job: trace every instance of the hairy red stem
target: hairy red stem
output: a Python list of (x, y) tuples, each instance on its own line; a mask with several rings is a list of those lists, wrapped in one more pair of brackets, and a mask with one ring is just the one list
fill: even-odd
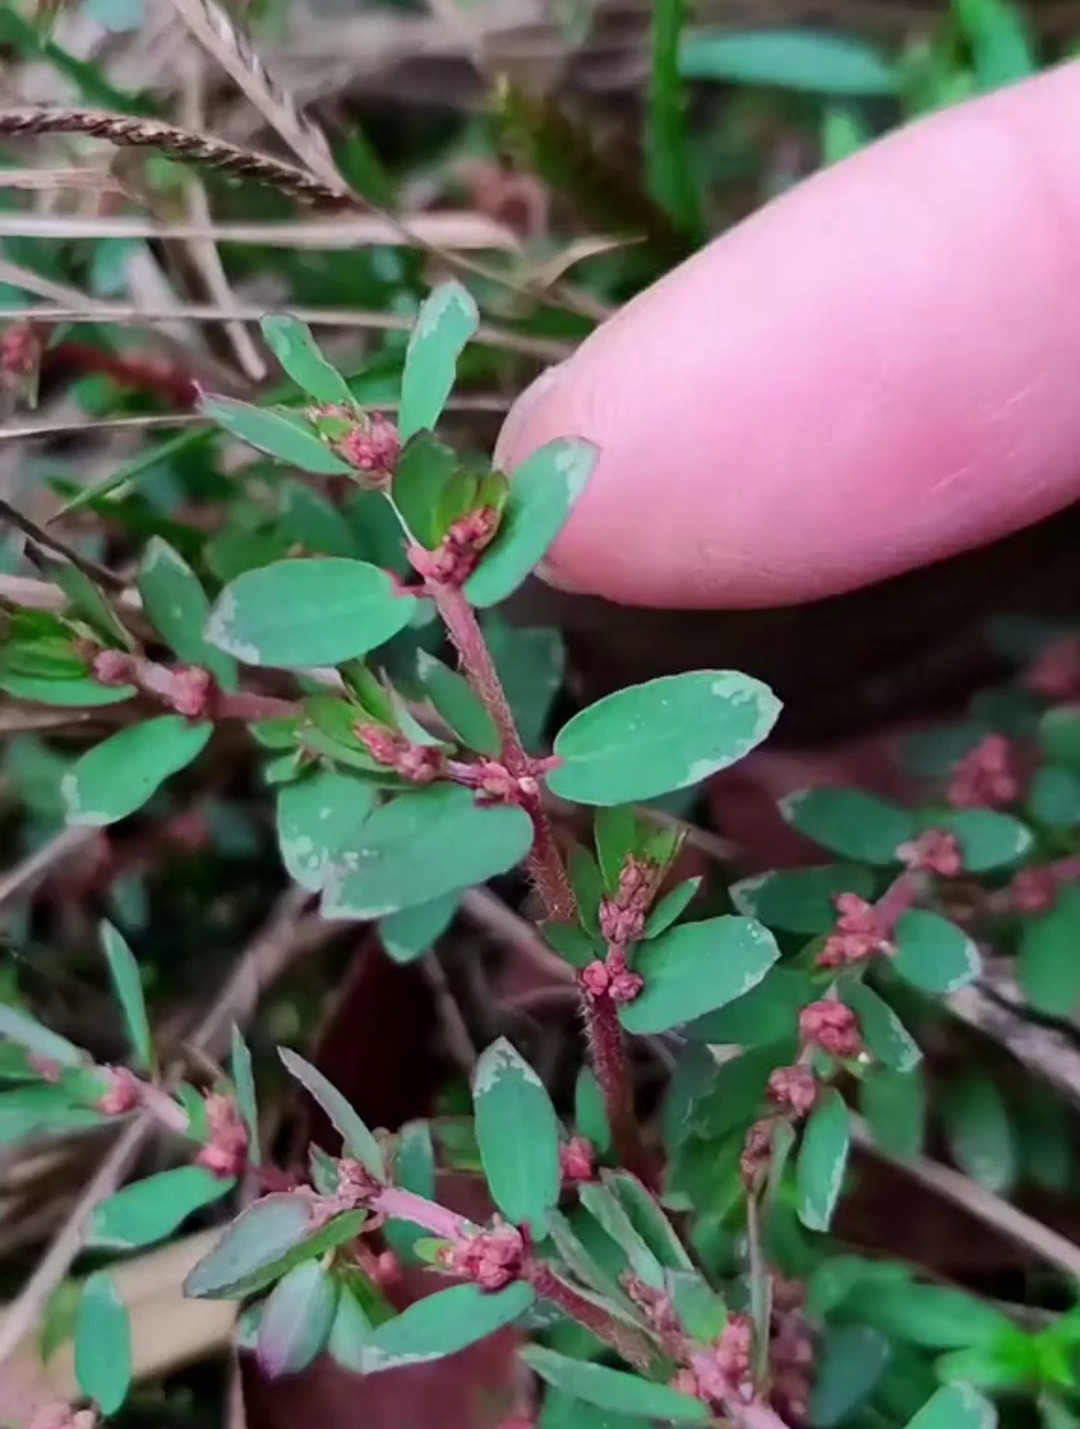
[(616, 1350), (627, 1362), (642, 1372), (648, 1373), (655, 1359), (646, 1338), (585, 1297), (542, 1262), (530, 1261), (525, 1267), (523, 1276), (542, 1298), (546, 1299), (563, 1311), (567, 1316), (593, 1333), (596, 1337)]
[[(534, 777), (533, 763), (522, 745), (510, 707), (475, 613), (460, 588), (429, 580), (426, 587), (434, 602), (475, 692), (494, 721), (500, 737), (502, 762), (511, 777), (528, 780)], [(575, 899), (548, 815), (542, 807), (538, 787), (534, 795), (523, 792), (521, 801), (533, 822), (534, 840), (529, 859), (529, 869), (544, 902), (547, 919), (559, 922), (571, 922), (576, 916)]]
[(598, 995), (586, 994), (583, 1000), (592, 1063), (601, 1089), (615, 1149), (621, 1164), (647, 1185), (653, 1185), (656, 1178), (641, 1141), (633, 1104), (632, 1085), (623, 1032), (618, 1020), (616, 1004), (607, 992)]
[(46, 352), (45, 359), (50, 368), (55, 366), (80, 374), (98, 374), (107, 376), (123, 388), (155, 396), (172, 407), (192, 408), (198, 399), (198, 388), (192, 376), (169, 361), (152, 356), (124, 356), (111, 353), (87, 343), (64, 339)]

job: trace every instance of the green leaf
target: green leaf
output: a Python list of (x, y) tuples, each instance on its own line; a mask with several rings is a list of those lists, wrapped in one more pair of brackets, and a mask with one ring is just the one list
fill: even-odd
[(396, 962), (404, 964), (411, 962), (428, 952), (454, 920), (460, 901), (459, 893), (454, 892), (427, 903), (419, 904), (383, 919), (379, 926), (379, 936), (385, 950)]
[(684, 0), (656, 0), (652, 14), (651, 78), (646, 115), (645, 149), (650, 192), (686, 233), (701, 236), (704, 228), (698, 180), (691, 166), (685, 115), (685, 97), (679, 69), (679, 45), (685, 19)]
[(796, 1170), (799, 1220), (810, 1229), (823, 1232), (828, 1230), (843, 1184), (850, 1144), (850, 1116), (844, 1100), (835, 1089), (827, 1089), (808, 1120), (799, 1151)]
[(954, 834), (960, 844), (966, 871), (976, 873), (1012, 866), (1025, 856), (1032, 847), (1033, 837), (1031, 830), (1019, 820), (1008, 814), (986, 809), (967, 809), (935, 812), (923, 818), (923, 826), (943, 829)]
[(652, 939), (667, 931), (680, 917), (692, 901), (699, 889), (703, 880), (700, 875), (685, 880), (674, 887), (656, 903), (647, 918), (643, 933), (644, 939)]
[(317, 1260), (307, 1260), (292, 1268), (275, 1286), (265, 1303), (259, 1325), (256, 1343), (256, 1355), (260, 1368), (271, 1379), (298, 1372), (307, 1367), (323, 1349), (329, 1337), (338, 1305), (339, 1286)]
[(436, 287), (421, 306), (406, 349), (399, 416), (399, 434), (404, 443), (418, 431), (435, 427), (453, 387), (458, 359), (479, 326), (479, 313), (474, 299), (460, 283), (451, 280)]
[(124, 1015), (125, 1022), (138, 1065), (148, 1069), (153, 1064), (153, 1048), (145, 1004), (139, 966), (129, 946), (118, 930), (105, 920), (101, 925), (101, 937), (113, 984)]
[(916, 820), (912, 814), (899, 806), (858, 789), (842, 787), (823, 787), (804, 790), (789, 795), (780, 801), (781, 812), (792, 826), (817, 843), (842, 857), (876, 865), (887, 865), (897, 862), (897, 848), (915, 836)]
[(418, 653), (418, 672), (426, 694), (457, 740), (467, 748), (481, 754), (497, 755), (501, 747), (500, 737), (494, 721), (466, 679), (433, 656), (422, 650)]
[(704, 1403), (663, 1385), (652, 1382), (635, 1375), (583, 1360), (574, 1359), (541, 1346), (528, 1346), (519, 1356), (537, 1374), (549, 1384), (571, 1396), (601, 1408), (643, 1419), (658, 1419), (674, 1422), (702, 1422), (709, 1419), (710, 1411)]
[(102, 707), (120, 703), (133, 697), (137, 693), (134, 686), (104, 686), (89, 678), (64, 679), (42, 678), (0, 674), (0, 690), (16, 699), (60, 707), (83, 708)]
[(299, 544), (305, 554), (349, 558), (364, 555), (361, 545), (342, 512), (323, 496), (298, 481), (284, 481), (279, 488), (279, 517), (276, 534), (291, 548)]
[(1015, 1183), (1018, 1167), (1018, 1150), (1004, 1099), (988, 1076), (970, 1072), (949, 1086), (943, 1099), (944, 1129), (950, 1153), (957, 1164), (976, 1181), (999, 1194), (1006, 1194)]
[(180, 715), (165, 715), (121, 729), (83, 754), (66, 773), (61, 784), (68, 824), (99, 827), (115, 823), (140, 809), (169, 777), (185, 768), (202, 752), (214, 729), (210, 722), (190, 723)]
[(41, 1131), (59, 1131), (97, 1126), (106, 1119), (101, 1114), (90, 1108), (72, 1103), (71, 1097), (65, 1087), (38, 1083), (24, 1086), (0, 1095), (0, 1147), (13, 1145)]
[(478, 806), (467, 789), (443, 785), (408, 793), (382, 806), (366, 821), (358, 847), (350, 851), (348, 862), (332, 869), (323, 894), (322, 915), (328, 918), (377, 918), (464, 889), (507, 871), (524, 858), (532, 844), (533, 826), (526, 812), (515, 805)]
[(602, 877), (601, 892), (615, 893), (618, 889), (621, 872), (627, 858), (638, 850), (640, 829), (634, 809), (629, 805), (614, 805), (598, 809), (594, 817), (593, 830), (597, 861)]
[(619, 1019), (627, 1031), (638, 1033), (662, 1032), (737, 999), (759, 984), (780, 954), (774, 938), (764, 927), (751, 919), (735, 916), (722, 917), (681, 925), (642, 946), (633, 966), (644, 977), (644, 988), (635, 1000), (619, 1008)]
[(347, 1285), (341, 1287), (336, 1312), (327, 1340), (327, 1352), (338, 1365), (355, 1373), (361, 1373), (363, 1366), (363, 1354), (368, 1345), (374, 1327), (373, 1322), (358, 1298)]
[(940, 1388), (908, 1423), (907, 1429), (995, 1429), (999, 1419), (994, 1405), (970, 1385), (956, 1384)]
[(236, 666), (231, 658), (208, 644), (203, 633), (210, 611), (210, 603), (197, 577), (180, 555), (161, 537), (153, 536), (146, 546), (139, 571), (138, 586), (146, 614), (163, 640), (181, 661), (208, 669), (226, 690), (235, 690), (237, 683)]
[(202, 398), (198, 409), (234, 437), (288, 465), (313, 474), (334, 475), (350, 475), (353, 469), (325, 445), (311, 428), (300, 425), (294, 416), (275, 409), (262, 408), (221, 396)]
[(742, 758), (765, 738), (775, 722), (781, 705), (766, 685), (750, 677), (723, 671), (705, 671), (663, 677), (615, 692), (574, 716), (557, 735), (553, 749), (562, 763), (546, 776), (549, 787), (559, 797), (589, 805), (606, 805), (641, 801), (697, 784)]
[(636, 1230), (660, 1264), (668, 1270), (691, 1270), (693, 1263), (665, 1213), (658, 1202), (637, 1178), (626, 1172), (603, 1171), (601, 1175), (603, 1184), (615, 1195)]
[(1011, 1323), (1002, 1313), (965, 1292), (947, 1287), (905, 1282), (878, 1283), (856, 1299), (859, 1317), (893, 1338), (908, 1344), (934, 1350), (992, 1346), (1011, 1330)]
[(132, 1377), (131, 1325), (128, 1312), (118, 1294), (112, 1277), (107, 1272), (97, 1272), (86, 1281), (78, 1307), (75, 1330), (75, 1375), (81, 1393), (96, 1403), (104, 1414), (113, 1415), (124, 1402)]
[(890, 1359), (891, 1349), (889, 1341), (877, 1331), (864, 1324), (829, 1325), (819, 1346), (816, 1362), (814, 1386), (809, 1405), (809, 1423), (816, 1429), (831, 1429), (871, 1396)]
[(1071, 1018), (1080, 1004), (1080, 890), (1074, 886), (1058, 889), (1054, 905), (1045, 912), (1024, 918), (1021, 931), (1016, 969), (1017, 980), (1030, 1006), (1038, 1012), (1062, 1018)]
[(862, 1035), (867, 1047), (882, 1065), (897, 1072), (909, 1072), (921, 1059), (921, 1050), (890, 1005), (863, 981), (856, 980), (843, 983), (841, 990), (843, 1001), (857, 1014)]
[(1036, 772), (1027, 793), (1026, 806), (1029, 814), (1037, 822), (1053, 828), (1074, 828), (1080, 824), (1080, 774), (1063, 766), (1047, 765)]
[(319, 1070), (296, 1053), (286, 1048), (279, 1048), (279, 1055), (287, 1070), (308, 1092), (325, 1113), (341, 1136), (345, 1153), (355, 1158), (379, 1181), (386, 1181), (385, 1161), (378, 1141), (348, 1101)]
[(398, 593), (385, 571), (363, 562), (331, 557), (288, 559), (245, 572), (228, 585), (215, 603), (207, 627), (207, 638), (248, 665), (298, 669), (337, 664), (376, 648), (406, 627), (416, 608), (414, 596)]
[(544, 1224), (547, 1211), (557, 1204), (560, 1189), (559, 1128), (554, 1108), (540, 1078), (504, 1037), (484, 1050), (477, 1062), (472, 1079), (476, 1132), (485, 1177), (496, 1205), (512, 1224), (528, 1223), (536, 1235)]
[(606, 1271), (577, 1234), (570, 1221), (557, 1210), (551, 1210), (547, 1218), (547, 1231), (556, 1250), (564, 1265), (578, 1281), (616, 1306), (620, 1315), (634, 1316), (633, 1307), (614, 1277)]
[(502, 513), (496, 536), (481, 558), (480, 564), (466, 583), (465, 595), (474, 606), (485, 608), (506, 600), (521, 584), (543, 558), (585, 490), (597, 458), (597, 449), (591, 443), (575, 438), (560, 438), (548, 443), (529, 456), (511, 475), (508, 498)]
[(67, 1039), (49, 1030), (28, 1014), (11, 1005), (0, 1003), (0, 1038), (10, 1039), (35, 1056), (64, 1067), (79, 1067), (86, 1059), (84, 1053)]
[(952, 12), (971, 49), (975, 74), (980, 90), (988, 91), (1034, 75), (1039, 68), (1028, 26), (1020, 7), (1009, 0), (952, 0)]
[(394, 470), (391, 489), (393, 504), (411, 535), (425, 548), (434, 549), (441, 543), (455, 516), (447, 520), (443, 508), (443, 499), (460, 469), (456, 452), (429, 432), (420, 431), (403, 446)]
[(517, 1281), (496, 1292), (485, 1292), (474, 1284), (463, 1284), (425, 1297), (409, 1306), (404, 1312), (375, 1329), (363, 1354), (363, 1372), (368, 1374), (438, 1359), (453, 1354), (511, 1324), (527, 1311), (535, 1297), (532, 1287), (522, 1281)]
[(830, 931), (836, 922), (835, 897), (843, 893), (853, 893), (865, 899), (872, 898), (877, 884), (873, 873), (862, 865), (836, 864), (767, 872), (744, 879), (730, 886), (729, 894), (737, 911), (755, 918), (769, 927), (806, 936), (814, 936)]
[(74, 610), (80, 615), (111, 644), (126, 648), (131, 648), (131, 637), (104, 595), (82, 569), (66, 561), (54, 561), (50, 559), (46, 566), (47, 572), (62, 589)]
[(724, 30), (706, 31), (685, 40), (680, 51), (680, 71), (686, 77), (760, 86), (770, 86), (828, 94), (870, 96), (892, 94), (897, 86), (894, 71), (877, 49), (855, 37), (809, 30), (777, 29), (736, 32)]
[(884, 1069), (870, 1069), (860, 1084), (860, 1106), (876, 1145), (889, 1154), (905, 1159), (917, 1156), (922, 1151), (926, 1113), (926, 1088), (920, 1067), (904, 1073)]
[(364, 1211), (348, 1212), (322, 1225), (309, 1197), (294, 1193), (272, 1193), (251, 1204), (229, 1225), (220, 1241), (191, 1269), (184, 1283), (184, 1294), (192, 1298), (243, 1299), (276, 1280), (296, 1263), (313, 1258), (355, 1237), (364, 1219)]
[(259, 1129), (257, 1105), (251, 1054), (238, 1026), (234, 1023), (232, 1027), (230, 1069), (237, 1105), (248, 1132), (248, 1160), (250, 1165), (257, 1167), (261, 1165), (261, 1151), (259, 1141)]
[(940, 915), (919, 909), (913, 909), (902, 914), (897, 920), (894, 933), (896, 950), (891, 962), (896, 972), (909, 983), (925, 992), (938, 995), (948, 994), (971, 982), (981, 971), (981, 960), (976, 946), (963, 930)]
[(92, 1215), (87, 1234), (88, 1245), (119, 1250), (131, 1250), (154, 1244), (170, 1235), (186, 1218), (197, 1210), (222, 1198), (231, 1191), (235, 1183), (232, 1179), (222, 1179), (201, 1166), (187, 1165), (155, 1174), (130, 1184), (98, 1204)]
[(591, 1182), (578, 1185), (579, 1201), (606, 1234), (625, 1255), (630, 1268), (636, 1276), (652, 1288), (659, 1290), (664, 1286), (664, 1267), (648, 1242), (634, 1223), (621, 1201), (607, 1185)]
[(1080, 709), (1076, 706), (1061, 706), (1046, 711), (1040, 720), (1039, 737), (1043, 752), (1048, 760), (1075, 770), (1080, 770)]
[(349, 386), (322, 354), (305, 324), (286, 314), (269, 314), (263, 318), (260, 325), (263, 336), (284, 370), (297, 386), (320, 404), (354, 406)]
[(595, 1074), (589, 1066), (583, 1065), (579, 1071), (575, 1084), (574, 1125), (579, 1134), (587, 1138), (603, 1154), (611, 1147), (611, 1130), (607, 1115), (603, 1094)]
[(375, 806), (374, 786), (343, 772), (324, 768), (281, 788), (277, 796), (276, 821), (278, 843), (283, 863), (291, 878), (309, 891), (320, 891), (333, 864), (341, 860), (360, 839), (363, 825)]
[(846, 159), (867, 145), (873, 139), (873, 134), (861, 116), (853, 109), (840, 104), (831, 104), (823, 115), (820, 132), (820, 143), (822, 166), (828, 166)]
[(709, 1138), (719, 1138), (737, 1127), (748, 1125), (756, 1116), (765, 1091), (769, 1076), (776, 1066), (785, 1064), (797, 1050), (795, 1028), (791, 1027), (787, 1040), (752, 1048), (718, 1065), (691, 1104), (688, 1117), (689, 1128), (696, 1135)]
[(686, 1035), (697, 1042), (754, 1046), (779, 1041), (794, 1033), (800, 1009), (815, 997), (815, 981), (809, 973), (801, 969), (775, 965), (758, 985), (725, 1007), (696, 1019), (687, 1026)]

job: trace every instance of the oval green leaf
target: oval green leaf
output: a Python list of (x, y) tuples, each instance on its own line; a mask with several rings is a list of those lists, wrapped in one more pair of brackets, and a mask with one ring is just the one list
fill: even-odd
[(828, 1089), (808, 1119), (798, 1155), (796, 1171), (797, 1187), (797, 1211), (800, 1221), (811, 1230), (823, 1232), (828, 1230), (842, 1188), (850, 1146), (850, 1115), (842, 1096), (834, 1089)]
[(59, 707), (82, 708), (102, 707), (123, 702), (133, 697), (137, 692), (134, 686), (104, 686), (90, 678), (60, 679), (30, 677), (4, 673), (0, 678), (0, 690), (16, 699)]
[(210, 612), (210, 603), (197, 577), (177, 551), (159, 536), (153, 536), (145, 548), (138, 575), (138, 586), (146, 613), (158, 633), (169, 647), (182, 661), (208, 669), (225, 689), (235, 689), (237, 682), (236, 668), (231, 658), (208, 644), (204, 635), (204, 628)]
[(573, 717), (557, 735), (553, 749), (562, 763), (545, 777), (550, 788), (559, 797), (589, 805), (608, 805), (641, 801), (696, 784), (737, 761), (764, 740), (777, 718), (781, 705), (767, 686), (751, 677), (728, 671), (703, 671), (660, 678), (613, 693)]
[(425, 693), (456, 739), (467, 748), (482, 754), (497, 755), (501, 747), (500, 736), (492, 718), (465, 678), (422, 649), (418, 655), (418, 671)]
[(384, 643), (407, 625), (417, 607), (415, 597), (397, 593), (390, 577), (378, 567), (344, 558), (325, 557), (314, 559), (289, 559), (245, 572), (227, 586), (214, 605), (206, 628), (207, 639), (246, 664), (294, 669), (336, 664), (363, 654)]
[(352, 394), (344, 379), (329, 363), (316, 344), (308, 327), (297, 319), (287, 314), (269, 314), (263, 318), (260, 325), (263, 336), (283, 369), (298, 387), (320, 404), (353, 406)]
[(313, 474), (334, 475), (349, 475), (354, 470), (328, 448), (310, 428), (301, 425), (296, 415), (259, 407), (221, 396), (203, 397), (198, 409), (225, 430), (242, 441), (288, 465)]
[(772, 871), (746, 878), (732, 885), (728, 891), (738, 912), (755, 918), (769, 927), (806, 936), (814, 936), (830, 931), (836, 920), (834, 898), (847, 891), (869, 900), (875, 891), (876, 879), (870, 870), (858, 864), (838, 864)]
[(379, 1143), (359, 1115), (339, 1090), (316, 1068), (296, 1053), (286, 1048), (279, 1048), (279, 1056), (289, 1072), (309, 1093), (323, 1110), (342, 1137), (345, 1152), (360, 1162), (377, 1180), (384, 1181), (386, 1176), (385, 1162)]
[(858, 789), (843, 787), (822, 787), (798, 791), (780, 800), (780, 811), (791, 825), (810, 839), (842, 857), (876, 865), (887, 865), (897, 862), (897, 848), (914, 837), (916, 830), (915, 816), (899, 806)]
[(132, 1379), (131, 1325), (127, 1309), (121, 1300), (111, 1276), (105, 1272), (97, 1272), (86, 1281), (78, 1306), (75, 1325), (75, 1373), (80, 1392), (96, 1402), (104, 1414), (111, 1415), (122, 1406)]
[(872, 1068), (864, 1075), (859, 1088), (860, 1106), (875, 1144), (890, 1155), (902, 1158), (911, 1158), (920, 1154), (924, 1142), (927, 1105), (926, 1087), (921, 1068), (917, 1067), (903, 1074), (884, 1068)]
[(524, 858), (532, 844), (533, 827), (528, 815), (517, 806), (477, 806), (468, 790), (452, 786), (434, 786), (419, 792), (404, 794), (378, 809), (363, 825), (358, 843), (331, 869), (325, 885), (322, 903), (323, 917), (371, 919), (385, 916), (472, 886), (509, 870)]
[(535, 1298), (532, 1287), (519, 1280), (498, 1291), (487, 1293), (474, 1284), (463, 1284), (428, 1296), (412, 1304), (401, 1314), (379, 1326), (373, 1331), (362, 1353), (363, 1372), (368, 1374), (439, 1359), (459, 1351), (512, 1323), (528, 1310)]
[(360, 829), (374, 807), (375, 789), (371, 784), (334, 769), (318, 769), (309, 775), (283, 787), (277, 795), (276, 822), (278, 843), (283, 863), (290, 876), (302, 887), (314, 892), (321, 890), (331, 864), (357, 842)]
[(739, 31), (710, 30), (686, 39), (680, 49), (679, 68), (683, 77), (808, 91), (819, 94), (871, 96), (895, 93), (897, 82), (893, 68), (877, 49), (857, 37), (807, 30), (787, 29)]
[(870, 1396), (889, 1362), (891, 1351), (889, 1340), (872, 1327), (856, 1324), (828, 1325), (818, 1351), (813, 1392), (810, 1399), (809, 1422), (816, 1429), (832, 1429)]
[(307, 1260), (292, 1268), (275, 1286), (265, 1303), (258, 1327), (255, 1350), (260, 1369), (271, 1379), (298, 1372), (307, 1367), (326, 1345), (334, 1321), (339, 1295), (338, 1285), (317, 1260)]
[(607, 1410), (645, 1420), (658, 1419), (667, 1422), (704, 1422), (710, 1418), (710, 1410), (703, 1402), (663, 1385), (589, 1361), (576, 1359), (540, 1346), (530, 1346), (521, 1352), (521, 1358), (546, 1382), (574, 1398)]
[(464, 589), (471, 604), (483, 608), (505, 601), (522, 583), (543, 558), (585, 490), (599, 453), (594, 445), (582, 440), (561, 438), (548, 443), (529, 456), (511, 476), (508, 496), (496, 535)]
[(964, 1075), (947, 1087), (942, 1104), (945, 1136), (950, 1153), (958, 1166), (980, 1184), (999, 1194), (1007, 1194), (1016, 1181), (1019, 1168), (1019, 1154), (1017, 1140), (1003, 1095), (988, 1075), (972, 1072)]
[(0, 1038), (9, 1039), (37, 1057), (49, 1062), (54, 1062), (63, 1067), (76, 1067), (87, 1060), (83, 1052), (67, 1039), (48, 1029), (28, 1014), (15, 1007), (5, 1003), (0, 1003)]
[(529, 1224), (535, 1236), (541, 1236), (547, 1212), (557, 1204), (560, 1189), (559, 1128), (554, 1108), (539, 1076), (504, 1037), (484, 1050), (477, 1062), (472, 1079), (476, 1134), (484, 1173), (491, 1195), (502, 1214), (514, 1225)]
[(190, 723), (180, 715), (165, 715), (122, 729), (83, 754), (64, 776), (61, 786), (68, 824), (99, 827), (115, 823), (140, 809), (167, 779), (190, 764), (208, 743), (214, 727), (209, 723)]
[(894, 935), (896, 950), (891, 962), (897, 973), (912, 985), (925, 992), (944, 996), (971, 982), (981, 971), (981, 959), (976, 945), (961, 928), (937, 914), (915, 908), (906, 912), (897, 920)]
[(940, 1388), (908, 1423), (907, 1429), (996, 1429), (998, 1415), (994, 1405), (970, 1385), (956, 1384)]
[(407, 345), (403, 375), (399, 419), (399, 433), (403, 443), (420, 430), (434, 428), (453, 387), (458, 359), (479, 325), (479, 311), (470, 293), (459, 282), (451, 281), (437, 286), (421, 306)]
[(101, 924), (101, 937), (115, 992), (120, 1003), (137, 1063), (144, 1069), (152, 1066), (153, 1056), (152, 1043), (138, 964), (125, 939), (111, 923), (106, 921)]
[(427, 903), (419, 904), (383, 919), (379, 926), (379, 936), (385, 950), (394, 961), (406, 965), (427, 953), (450, 925), (456, 914), (460, 901), (459, 894), (455, 892)]
[(238, 1026), (234, 1022), (231, 1032), (231, 1046), (230, 1069), (237, 1105), (248, 1132), (248, 1162), (257, 1168), (261, 1163), (261, 1152), (259, 1142), (259, 1127), (256, 1094), (251, 1053)]
[(641, 1034), (665, 1031), (736, 1000), (760, 983), (780, 954), (775, 940), (769, 931), (752, 919), (729, 915), (679, 926), (641, 946), (633, 966), (644, 978), (644, 988), (635, 1000), (619, 1008), (619, 1020), (628, 1031)]
[(947, 810), (929, 815), (922, 821), (925, 826), (943, 829), (954, 834), (960, 845), (966, 871), (976, 873), (1012, 866), (1022, 859), (1033, 846), (1033, 834), (1029, 827), (1011, 815), (988, 809)]
[(842, 985), (841, 991), (844, 1002), (857, 1014), (863, 1039), (868, 1049), (883, 1066), (898, 1072), (909, 1072), (921, 1059), (921, 1050), (891, 1006), (872, 988), (862, 981), (853, 980)]
[(170, 1235), (186, 1218), (197, 1210), (224, 1197), (236, 1182), (218, 1177), (202, 1166), (188, 1165), (152, 1175), (125, 1187), (97, 1205), (91, 1218), (87, 1239), (89, 1245), (120, 1250), (130, 1250), (154, 1244)]
[(1080, 1003), (1080, 888), (1068, 887), (1058, 890), (1055, 904), (1045, 912), (1025, 919), (1021, 931), (1016, 973), (1018, 982), (1030, 1006), (1043, 1014), (1064, 1018), (1073, 1017)]

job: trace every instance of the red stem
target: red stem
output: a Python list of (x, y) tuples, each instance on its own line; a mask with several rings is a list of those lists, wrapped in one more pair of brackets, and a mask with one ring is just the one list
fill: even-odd
[(440, 1238), (455, 1241), (472, 1234), (476, 1228), (465, 1218), (417, 1194), (401, 1188), (388, 1187), (375, 1194), (370, 1203), (372, 1209), (391, 1218), (406, 1220), (421, 1226)]
[[(521, 742), (510, 707), (475, 613), (460, 588), (429, 580), (426, 587), (437, 608), (475, 692), (494, 721), (500, 737), (502, 761), (508, 773), (517, 780), (535, 781), (534, 765)], [(539, 789), (537, 785), (534, 793), (523, 792), (521, 801), (533, 822), (534, 840), (529, 859), (529, 869), (544, 902), (547, 919), (558, 922), (570, 922), (577, 916), (575, 899), (550, 821), (541, 804)]]
[(639, 1370), (647, 1373), (652, 1366), (654, 1355), (644, 1337), (583, 1296), (544, 1263), (532, 1261), (526, 1265), (523, 1275), (540, 1296), (554, 1304), (570, 1318), (590, 1331), (599, 1339), (613, 1348), (630, 1364)]
[(170, 406), (185, 408), (193, 407), (198, 398), (198, 388), (193, 378), (169, 360), (151, 356), (138, 357), (117, 355), (79, 341), (63, 340), (46, 352), (45, 361), (51, 366), (55, 365), (80, 374), (101, 374), (109, 377), (121, 387), (155, 396)]
[(891, 933), (898, 918), (911, 907), (926, 886), (926, 876), (917, 870), (907, 870), (899, 875), (875, 903), (875, 910), (883, 934), (887, 935)]
[(632, 1085), (622, 1029), (618, 1019), (616, 1005), (608, 993), (596, 995), (585, 994), (583, 1001), (592, 1063), (602, 1092), (616, 1152), (621, 1164), (649, 1186), (654, 1182), (653, 1170), (642, 1144), (633, 1104)]

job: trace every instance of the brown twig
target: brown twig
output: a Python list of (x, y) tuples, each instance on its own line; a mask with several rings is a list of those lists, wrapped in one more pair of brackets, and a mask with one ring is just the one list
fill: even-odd
[(124, 580), (105, 567), (88, 560), (59, 538), (40, 527), (5, 500), (0, 497), (0, 522), (6, 522), (15, 527), (37, 544), (56, 553), (76, 567), (90, 580), (113, 589), (122, 589), (127, 584)]
[(62, 863), (82, 849), (98, 835), (99, 829), (83, 826), (73, 826), (64, 829), (48, 842), (7, 871), (0, 880), (0, 908), (31, 891), (36, 884)]
[(157, 120), (105, 111), (57, 107), (28, 107), (0, 110), (0, 135), (18, 138), (49, 134), (79, 134), (103, 139), (118, 146), (151, 149), (180, 162), (212, 169), (231, 177), (247, 179), (273, 189), (304, 204), (315, 207), (335, 208), (348, 207), (354, 202), (350, 195), (294, 165), (204, 134), (192, 132)]
[(929, 1189), (943, 1196), (1007, 1238), (1072, 1278), (1080, 1278), (1080, 1247), (1002, 1199), (967, 1176), (926, 1157), (900, 1158), (885, 1151), (875, 1143), (869, 1128), (862, 1118), (854, 1116), (852, 1120), (854, 1141), (870, 1154), (894, 1167)]

